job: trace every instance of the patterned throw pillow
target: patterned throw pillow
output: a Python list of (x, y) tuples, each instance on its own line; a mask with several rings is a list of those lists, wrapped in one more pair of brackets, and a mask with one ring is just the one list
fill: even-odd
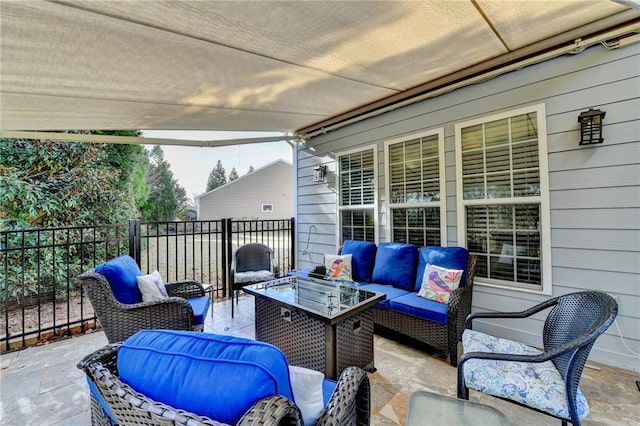
[(326, 269), (326, 275), (324, 279), (348, 281), (352, 281), (352, 255), (335, 255), (325, 254), (325, 258), (324, 261)]
[(143, 302), (158, 300), (160, 300), (168, 297), (165, 286), (163, 282), (160, 274), (157, 270), (151, 274), (138, 276), (137, 279), (138, 286), (141, 293)]
[(448, 304), (452, 292), (459, 287), (460, 281), (464, 271), (463, 270), (447, 269), (435, 265), (427, 264), (424, 273), (421, 287), (417, 295), (443, 304)]

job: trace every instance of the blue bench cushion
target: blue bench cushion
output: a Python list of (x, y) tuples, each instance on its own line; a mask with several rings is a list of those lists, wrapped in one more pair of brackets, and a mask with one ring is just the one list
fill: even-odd
[(325, 407), (327, 406), (332, 394), (336, 388), (337, 386), (337, 382), (333, 380), (325, 378), (326, 379), (323, 379), (322, 387), (323, 397), (323, 406)]
[(278, 348), (270, 344), (237, 337), (184, 331), (162, 330), (142, 330), (126, 340), (119, 350), (117, 363), (121, 380), (151, 399), (225, 423), (235, 424), (246, 411), (259, 399), (276, 394), (280, 394), (293, 401), (287, 359)]
[(398, 288), (410, 291), (414, 291), (414, 286), (417, 263), (418, 252), (416, 247), (412, 245), (403, 243), (381, 243), (377, 250), (372, 278), (372, 282), (379, 284), (392, 285)]
[(420, 318), (443, 324), (447, 324), (448, 310), (448, 305), (423, 298), (419, 296), (414, 291), (405, 295), (395, 298), (390, 301), (390, 308), (396, 311), (400, 312)]
[(417, 273), (415, 279), (414, 291), (419, 291), (421, 287), (425, 268), (427, 264), (431, 264), (448, 269), (463, 270), (464, 272), (461, 278), (459, 287), (463, 287), (466, 283), (467, 269), (469, 257), (469, 253), (466, 248), (458, 247), (425, 246), (420, 248), (418, 255), (418, 262)]
[(120, 303), (127, 304), (133, 304), (142, 302), (142, 296), (138, 288), (137, 277), (143, 275), (134, 259), (127, 255), (123, 255), (99, 265), (95, 268), (95, 272), (104, 275), (109, 283), (112, 291), (115, 297)]
[(342, 247), (341, 254), (342, 255), (352, 254), (352, 277), (354, 281), (370, 282), (371, 280), (374, 263), (376, 255), (377, 247), (375, 243), (365, 241), (345, 240)]
[(390, 308), (390, 302), (391, 300), (404, 295), (409, 294), (409, 291), (386, 285), (372, 283), (359, 286), (360, 290), (364, 290), (378, 292), (386, 294), (386, 298), (378, 302), (377, 302), (376, 306), (381, 308), (388, 309)]
[(211, 301), (208, 296), (200, 296), (196, 297), (187, 299), (193, 310), (194, 316), (194, 324), (199, 325), (204, 324), (207, 312), (210, 306)]

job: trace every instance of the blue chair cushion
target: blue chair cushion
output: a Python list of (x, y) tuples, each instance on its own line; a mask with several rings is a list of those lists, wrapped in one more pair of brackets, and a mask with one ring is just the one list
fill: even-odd
[(388, 309), (390, 308), (390, 302), (391, 300), (409, 293), (409, 291), (386, 285), (372, 283), (359, 286), (360, 290), (364, 290), (378, 292), (386, 294), (386, 298), (378, 302), (377, 302), (376, 306), (381, 308)]
[[(487, 394), (510, 399), (556, 416), (569, 418), (568, 401), (564, 381), (552, 361), (537, 363), (471, 359), (463, 365), (464, 380), (468, 388)], [(464, 353), (475, 352), (483, 352), (530, 355), (539, 354), (541, 351), (532, 347), (506, 339), (499, 338), (482, 333), (467, 329), (463, 334), (462, 338)], [(576, 404), (579, 417), (585, 417), (589, 412), (588, 402), (578, 387), (576, 394)]]
[(414, 291), (403, 296), (395, 298), (390, 301), (390, 308), (396, 311), (424, 319), (443, 324), (447, 324), (448, 312), (448, 305), (430, 300), (419, 296)]
[(242, 415), (259, 399), (276, 394), (280, 394), (293, 401), (293, 395), (290, 383), (287, 359), (280, 349), (270, 344), (232, 336), (173, 330), (142, 330), (128, 338), (119, 349), (117, 363), (120, 379), (137, 391), (159, 402), (225, 423), (236, 424)]
[(325, 378), (326, 379), (323, 379), (322, 387), (323, 397), (323, 406), (325, 407), (327, 406), (332, 394), (337, 386), (337, 382), (333, 380)]
[(380, 284), (390, 285), (413, 292), (414, 286), (417, 263), (418, 252), (416, 247), (412, 245), (403, 243), (381, 243), (377, 250), (372, 277), (372, 282)]
[(211, 301), (208, 296), (201, 296), (187, 299), (193, 310), (194, 316), (194, 325), (200, 325), (204, 324), (207, 312), (210, 306)]
[(345, 240), (342, 247), (341, 254), (342, 255), (352, 254), (352, 266), (353, 280), (355, 281), (370, 282), (371, 280), (374, 263), (376, 255), (377, 247), (375, 243), (365, 241)]
[(138, 288), (137, 277), (143, 275), (134, 259), (127, 255), (123, 255), (99, 265), (95, 268), (95, 272), (104, 275), (109, 283), (112, 291), (115, 297), (120, 303), (127, 304), (133, 304), (142, 302), (142, 296)]
[(466, 283), (468, 261), (469, 259), (469, 253), (466, 248), (458, 247), (425, 246), (420, 248), (418, 255), (418, 262), (417, 273), (415, 279), (414, 291), (419, 291), (422, 284), (424, 271), (426, 267), (427, 263), (449, 269), (463, 270), (464, 272), (461, 278), (460, 287), (463, 287)]

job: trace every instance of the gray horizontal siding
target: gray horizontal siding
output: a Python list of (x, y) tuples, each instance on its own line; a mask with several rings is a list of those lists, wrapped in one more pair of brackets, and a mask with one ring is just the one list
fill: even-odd
[[(379, 187), (379, 228), (381, 242), (385, 237), (386, 203), (384, 199), (385, 187), (384, 141), (424, 130), (444, 127), (447, 231), (447, 245), (456, 244), (456, 201), (454, 124), (465, 120), (544, 102), (546, 110), (550, 194), (553, 295), (559, 295), (582, 289), (603, 289), (618, 296), (620, 311), (617, 322), (627, 345), (640, 352), (640, 298), (640, 44), (613, 51), (595, 46), (575, 56), (567, 55), (378, 116), (306, 141), (307, 151), (298, 151), (299, 196), (297, 201), (303, 227), (317, 221), (322, 231), (310, 237), (315, 256), (303, 264), (310, 266), (325, 253), (334, 249), (336, 210), (335, 184), (307, 184), (315, 164), (326, 164), (335, 172), (335, 152), (377, 144)], [(478, 285), (474, 287), (474, 311), (524, 309), (543, 300), (546, 296)], [(592, 353), (593, 360), (629, 369), (640, 370), (637, 360), (622, 344), (616, 327), (611, 327), (596, 344)], [(588, 147), (579, 147), (578, 113), (592, 107), (606, 111), (604, 122), (604, 143)], [(480, 329), (533, 344), (539, 339), (542, 317), (517, 324), (481, 323)], [(300, 240), (308, 235), (299, 231)]]

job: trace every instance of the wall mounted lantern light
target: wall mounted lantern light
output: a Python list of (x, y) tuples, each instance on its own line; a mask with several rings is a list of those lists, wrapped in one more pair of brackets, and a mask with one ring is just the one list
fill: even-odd
[(606, 113), (597, 109), (590, 109), (579, 114), (578, 121), (580, 124), (580, 140), (579, 145), (587, 145), (599, 143), (602, 143), (604, 140), (602, 136), (602, 121)]
[(327, 166), (325, 165), (320, 165), (316, 167), (315, 166), (313, 173), (313, 181), (316, 182), (321, 182), (319, 183), (325, 182), (327, 171)]

